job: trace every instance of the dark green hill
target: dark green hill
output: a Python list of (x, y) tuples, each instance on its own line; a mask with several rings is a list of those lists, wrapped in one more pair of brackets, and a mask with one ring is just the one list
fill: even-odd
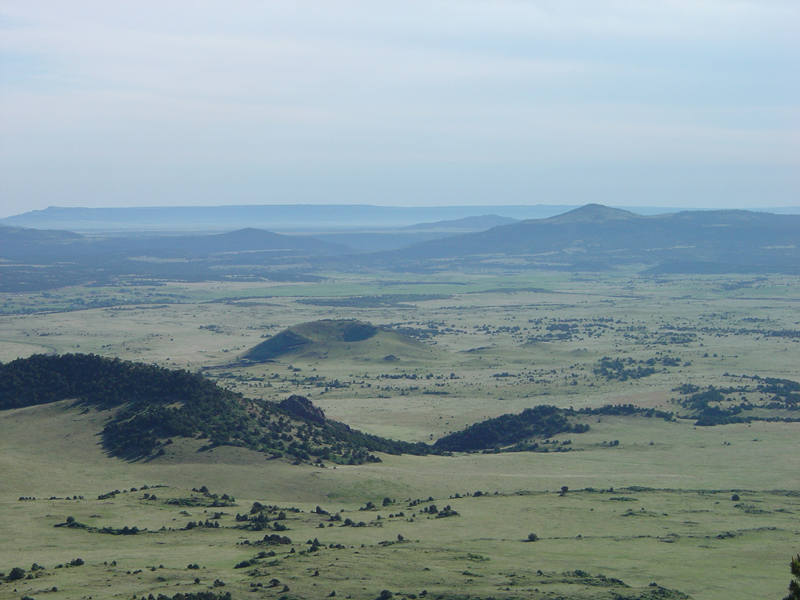
[[(455, 452), (472, 452), (479, 451), (488, 452), (549, 451), (547, 444), (540, 446), (539, 442), (561, 433), (584, 433), (590, 430), (589, 424), (576, 422), (589, 416), (608, 415), (632, 417), (661, 418), (669, 421), (673, 419), (673, 414), (652, 409), (640, 408), (630, 404), (608, 405), (597, 408), (586, 408), (578, 410), (558, 408), (550, 405), (540, 405), (526, 409), (518, 414), (506, 414), (479, 422), (437, 440), (433, 446), (441, 450)], [(564, 451), (564, 446), (555, 446), (556, 451)]]
[(299, 460), (324, 460), (349, 464), (380, 460), (371, 452), (426, 454), (434, 450), (426, 445), (394, 441), (353, 430), (343, 423), (329, 420), (305, 398), (293, 397), (279, 405), (271, 402), (247, 399), (240, 394), (223, 389), (201, 375), (149, 365), (85, 354), (69, 354), (61, 356), (36, 355), (0, 365), (0, 411), (74, 399), (78, 405), (110, 411), (110, 417), (101, 433), (102, 445), (110, 455), (129, 459), (147, 458), (159, 454), (175, 437), (207, 439), (206, 449), (222, 445), (238, 446), (276, 456), (286, 456)]
[(287, 354), (316, 345), (326, 345), (339, 342), (357, 342), (366, 340), (376, 335), (379, 329), (371, 324), (354, 320), (321, 320), (296, 325), (281, 332), (254, 347), (241, 357), (247, 360), (258, 362), (275, 359)]
[(591, 204), (549, 219), (530, 220), (493, 228), (482, 232), (460, 235), (418, 244), (392, 252), (379, 253), (359, 259), (378, 265), (411, 265), (433, 260), (484, 260), (493, 256), (523, 256), (532, 267), (600, 270), (628, 264), (649, 265), (662, 272), (800, 272), (800, 215), (780, 215), (739, 210), (688, 211), (672, 214), (644, 216), (627, 211)]
[(252, 348), (241, 356), (243, 360), (258, 362), (274, 360), (287, 355), (320, 358), (335, 356), (341, 358), (368, 358), (376, 356), (384, 356), (390, 354), (404, 358), (417, 358), (431, 354), (432, 349), (401, 334), (385, 330), (365, 322), (354, 320), (320, 320), (296, 325), (277, 334)]
[(497, 450), (513, 446), (512, 450), (534, 448), (534, 439), (546, 439), (560, 433), (572, 432), (579, 433), (588, 430), (588, 426), (570, 424), (569, 416), (575, 416), (574, 412), (547, 405), (542, 405), (526, 409), (521, 414), (507, 414), (468, 426), (464, 430), (455, 432), (436, 441), (435, 446), (443, 450), (465, 452), (490, 449)]

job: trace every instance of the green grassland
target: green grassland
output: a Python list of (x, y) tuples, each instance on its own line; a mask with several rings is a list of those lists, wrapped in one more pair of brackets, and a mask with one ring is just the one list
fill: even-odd
[[(539, 445), (552, 451), (419, 457), (382, 455), (382, 464), (311, 466), (226, 446), (198, 453), (202, 440), (176, 440), (162, 456), (130, 462), (106, 456), (97, 437), (110, 413), (65, 402), (0, 412), (0, 573), (43, 564), (37, 578), (0, 584), (0, 598), (120, 597), (212, 591), (240, 597), (377, 598), (383, 589), (401, 596), (496, 598), (655, 598), (661, 587), (700, 599), (783, 598), (789, 580), (788, 559), (800, 549), (800, 453), (796, 452), (800, 424), (777, 419), (800, 417), (789, 405), (775, 409), (752, 376), (800, 381), (799, 279), (788, 276), (638, 276), (634, 271), (599, 274), (482, 272), (476, 268), (469, 273), (437, 275), (323, 273), (323, 282), (282, 284), (220, 282), (113, 288), (70, 287), (48, 294), (17, 294), (1, 297), (0, 362), (40, 352), (84, 352), (197, 371), (250, 398), (279, 401), (294, 393), (307, 396), (330, 417), (368, 433), (411, 442), (430, 442), (476, 422), (541, 404), (578, 409), (626, 403), (676, 414), (674, 421), (644, 416), (587, 415), (581, 418), (590, 431), (557, 435)], [(253, 365), (240, 360), (250, 349), (290, 327), (323, 319), (355, 319), (383, 328), (380, 335), (348, 345), (339, 341)], [(774, 419), (701, 427), (682, 403), (686, 384), (727, 390), (723, 407), (747, 403), (746, 416)], [(236, 513), (246, 513), (255, 501), (303, 511), (286, 513), (292, 545), (254, 546), (267, 533), (237, 529)], [(166, 504), (169, 499), (195, 497), (200, 486), (235, 497), (237, 506), (220, 508)], [(137, 526), (141, 533), (126, 536), (55, 526), (70, 517), (95, 529)], [(431, 498), (440, 510), (449, 504), (459, 515), (437, 519), (407, 501)], [(314, 512), (317, 506), (366, 526), (346, 527)], [(220, 510), (219, 527), (183, 530), (189, 521), (207, 520)], [(276, 552), (247, 567), (233, 568), (263, 551)], [(55, 569), (80, 556), (86, 564)], [(145, 483), (159, 500), (142, 499)], [(316, 537), (321, 546), (312, 553), (306, 542)], [(98, 496), (113, 490), (128, 490), (99, 501)], [(359, 511), (370, 501), (380, 509)]]

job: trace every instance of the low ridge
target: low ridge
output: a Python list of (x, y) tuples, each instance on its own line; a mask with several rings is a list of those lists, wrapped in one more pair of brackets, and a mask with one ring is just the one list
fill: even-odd
[(372, 452), (421, 455), (442, 452), (425, 444), (396, 441), (354, 430), (345, 424), (325, 418), (324, 413), (307, 398), (292, 396), (280, 403), (245, 398), (240, 394), (225, 389), (199, 374), (88, 354), (67, 354), (58, 356), (37, 355), (0, 365), (0, 411), (71, 400), (81, 407), (108, 410), (111, 415), (100, 433), (101, 443), (110, 456), (131, 460), (148, 459), (164, 456), (177, 439), (205, 441), (198, 451), (206, 451), (218, 446), (235, 446), (266, 454), (274, 458), (285, 456), (296, 461), (331, 462), (342, 464), (361, 464), (365, 462), (381, 462)]

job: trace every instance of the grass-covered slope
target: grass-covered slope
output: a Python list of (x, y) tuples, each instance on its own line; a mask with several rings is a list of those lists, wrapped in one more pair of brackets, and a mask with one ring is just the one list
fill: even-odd
[(224, 389), (199, 374), (88, 354), (69, 354), (61, 356), (36, 355), (0, 365), (0, 411), (72, 399), (79, 403), (105, 409), (116, 408), (102, 431), (102, 444), (111, 455), (134, 460), (160, 454), (173, 437), (208, 439), (205, 449), (220, 445), (238, 446), (276, 456), (285, 456), (300, 460), (324, 460), (353, 464), (380, 460), (370, 452), (425, 454), (432, 449), (426, 445), (394, 441), (353, 430), (344, 424), (325, 419), (320, 410), (299, 411), (294, 407), (311, 405), (306, 399), (276, 403), (246, 399), (242, 395)]

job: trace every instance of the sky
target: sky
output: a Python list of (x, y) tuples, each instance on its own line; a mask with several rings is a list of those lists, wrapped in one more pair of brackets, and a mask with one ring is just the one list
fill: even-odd
[(0, 0), (0, 217), (52, 206), (104, 207), (251, 204), (363, 204), (411, 206), (541, 204), (730, 208), (800, 206), (800, 1), (632, 0), (479, 1), (201, 0), (72, 1)]

